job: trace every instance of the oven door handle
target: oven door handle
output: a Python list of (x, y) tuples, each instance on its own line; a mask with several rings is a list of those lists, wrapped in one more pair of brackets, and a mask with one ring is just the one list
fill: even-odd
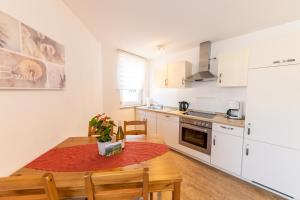
[(206, 133), (210, 133), (211, 131), (211, 129), (199, 127), (197, 126), (185, 123), (181, 123), (180, 126), (186, 128), (202, 132)]

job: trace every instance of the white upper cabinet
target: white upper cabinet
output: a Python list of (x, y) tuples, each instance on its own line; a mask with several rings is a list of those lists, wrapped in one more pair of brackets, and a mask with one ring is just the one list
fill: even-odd
[(166, 65), (160, 65), (162, 66), (158, 66), (154, 67), (154, 78), (155, 86), (159, 88), (163, 88), (167, 87), (168, 70), (168, 66)]
[(168, 74), (167, 83), (167, 87), (172, 88), (182, 88), (191, 86), (188, 84), (190, 83), (186, 83), (185, 80), (188, 76), (192, 75), (192, 64), (186, 61), (180, 61), (182, 62), (177, 62), (169, 64), (168, 65)]
[(183, 88), (191, 86), (189, 85), (191, 84), (185, 82), (185, 80), (188, 76), (192, 75), (192, 64), (186, 61), (178, 61), (180, 62), (176, 62), (165, 65), (155, 67), (154, 70), (154, 79), (156, 87), (161, 88)]
[(262, 42), (257, 42), (251, 49), (249, 61), (249, 68), (256, 68), (272, 66), (277, 66), (291, 64), (295, 64), (300, 63), (300, 31), (296, 32), (288, 33), (275, 37), (271, 37), (267, 39)]
[(223, 87), (240, 87), (247, 86), (247, 72), (249, 61), (249, 49), (243, 49), (238, 51), (237, 51), (219, 55), (218, 58), (218, 86)]

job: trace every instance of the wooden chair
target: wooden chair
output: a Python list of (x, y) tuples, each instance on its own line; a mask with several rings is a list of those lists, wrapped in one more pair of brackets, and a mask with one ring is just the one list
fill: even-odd
[(42, 176), (15, 176), (0, 178), (0, 200), (59, 200), (59, 198), (55, 183), (52, 174), (49, 173)]
[(122, 171), (101, 172), (90, 174), (92, 173), (88, 173), (84, 176), (85, 182), (85, 186), (88, 197), (88, 200), (127, 200), (131, 199), (131, 200), (136, 198), (143, 197), (143, 200), (148, 200), (149, 177), (148, 168), (143, 169), (139, 169)]
[[(147, 122), (146, 120), (144, 121), (124, 121), (124, 135), (147, 135)], [(140, 125), (144, 126), (144, 130), (128, 130), (127, 126), (139, 126), (137, 125), (141, 126)]]

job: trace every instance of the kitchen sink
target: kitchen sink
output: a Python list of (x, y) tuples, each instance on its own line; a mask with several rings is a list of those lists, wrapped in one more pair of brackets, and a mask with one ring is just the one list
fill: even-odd
[(155, 105), (153, 106), (145, 106), (144, 108), (152, 110), (155, 110), (169, 112), (177, 110), (175, 108), (165, 107), (162, 105)]
[(159, 106), (146, 106), (145, 108), (149, 109), (158, 110), (162, 110), (165, 108), (161, 105), (157, 105)]

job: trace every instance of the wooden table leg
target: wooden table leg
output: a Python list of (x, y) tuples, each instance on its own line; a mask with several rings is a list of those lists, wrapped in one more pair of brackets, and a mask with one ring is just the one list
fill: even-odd
[(180, 191), (181, 187), (180, 189), (181, 183), (182, 182), (176, 182), (178, 183), (174, 183), (174, 190), (172, 196), (172, 200), (180, 200)]

